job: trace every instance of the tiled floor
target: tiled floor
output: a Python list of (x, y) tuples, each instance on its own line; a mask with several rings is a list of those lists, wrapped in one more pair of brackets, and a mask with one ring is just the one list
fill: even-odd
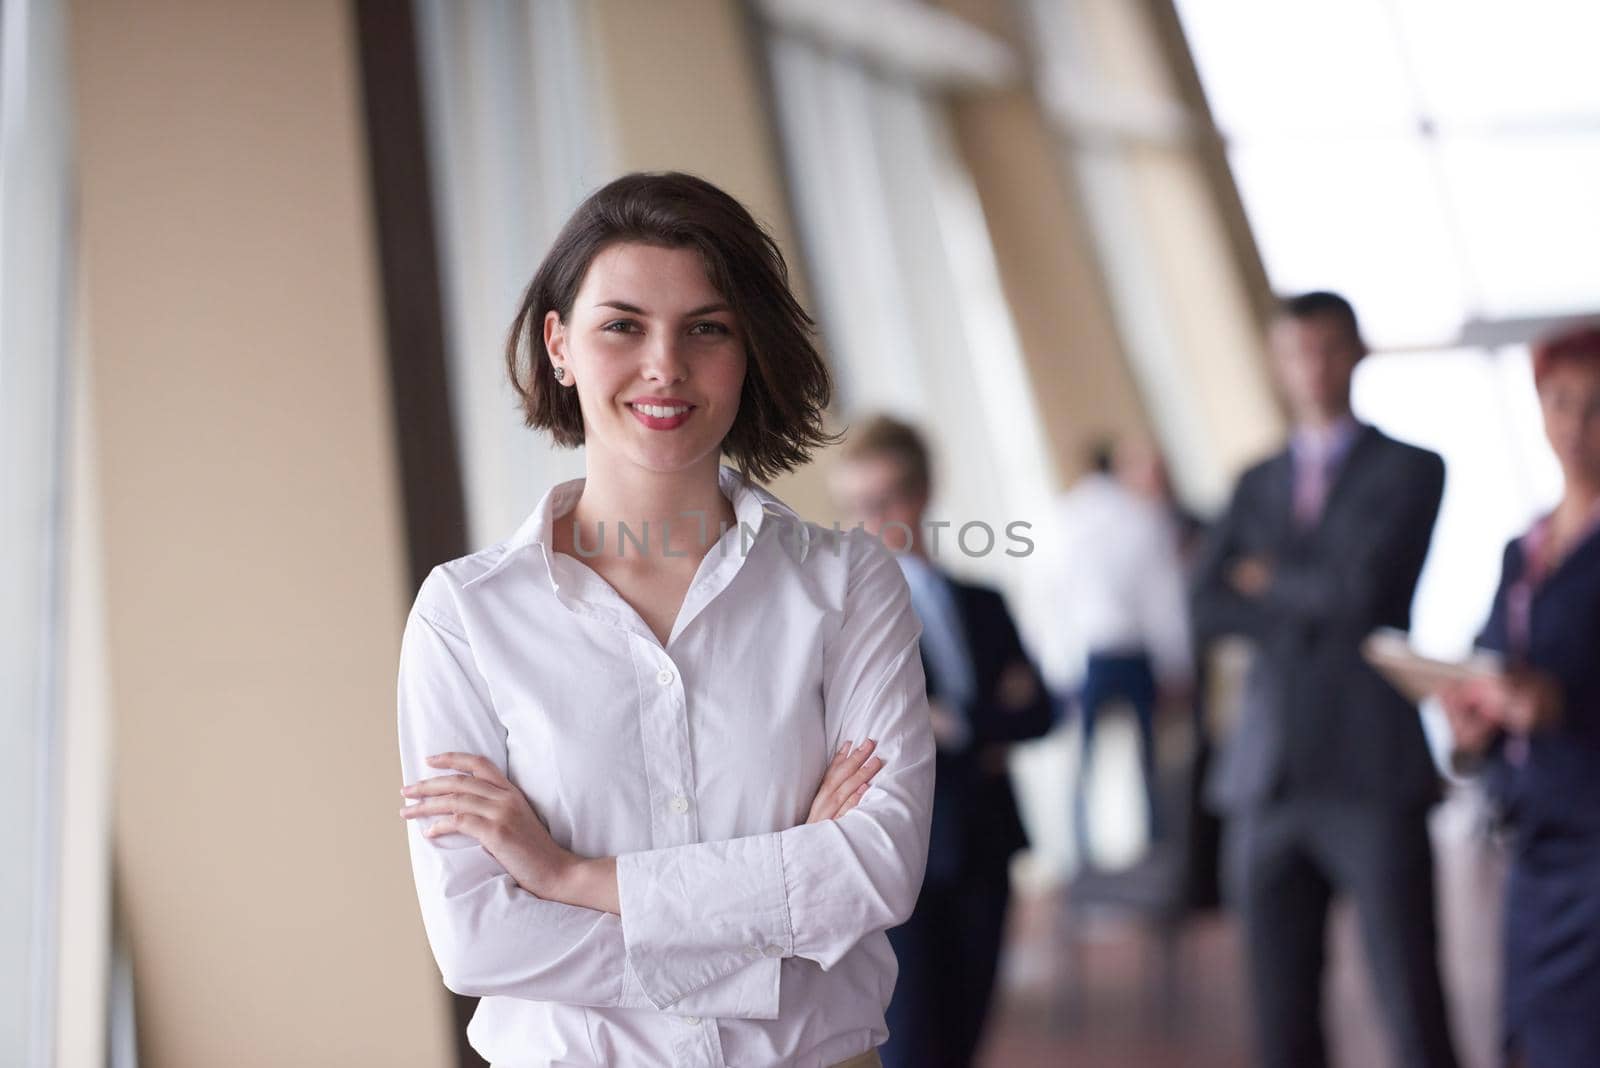
[(1164, 1010), (1153, 992), (1159, 988), (1160, 959), (1144, 933), (1134, 926), (1110, 920), (1091, 926), (1080, 959), (1076, 984), (1063, 972), (1051, 923), (1054, 901), (1036, 898), (1015, 908), (1005, 977), (1006, 989), (979, 1062), (986, 1068), (1164, 1068), (1181, 1065), (1196, 1068), (1233, 1068), (1246, 1062), (1245, 1014), (1236, 951), (1229, 922), (1219, 917), (1198, 918), (1183, 936), (1178, 968), (1178, 995), (1172, 1013)]
[[(1098, 918), (1087, 929), (1075, 984), (1068, 984), (1057, 936), (1058, 899), (1049, 895), (1018, 899), (1012, 908), (1001, 995), (980, 1060), (982, 1068), (1235, 1068), (1250, 1064), (1248, 1009), (1232, 920), (1224, 914), (1198, 917), (1184, 931), (1177, 956), (1175, 992), (1168, 1012), (1151, 993), (1159, 988), (1160, 962), (1146, 934), (1126, 919)], [(1435, 819), (1443, 972), (1464, 1068), (1489, 1068), (1495, 1061), (1498, 906), (1502, 865), (1497, 855), (1471, 836), (1464, 811), (1445, 806)], [(1382, 1068), (1389, 1063), (1384, 1034), (1366, 979), (1352, 914), (1340, 908), (1332, 923), (1326, 1021), (1337, 1068)], [(1064, 1000), (1062, 991), (1076, 991), (1075, 1000)]]

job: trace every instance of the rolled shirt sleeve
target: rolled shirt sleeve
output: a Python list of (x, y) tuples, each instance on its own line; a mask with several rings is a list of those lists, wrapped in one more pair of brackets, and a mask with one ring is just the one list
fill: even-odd
[(824, 702), (830, 753), (846, 741), (875, 740), (884, 764), (858, 806), (841, 818), (745, 838), (672, 847), (618, 856), (617, 871), (626, 957), (650, 1003), (663, 1009), (755, 961), (771, 957), (803, 957), (828, 970), (865, 937), (905, 922), (917, 901), (926, 861), (934, 774), (934, 743), (918, 641), (922, 629), (912, 608), (906, 582), (888, 548), (858, 529), (845, 536), (846, 551), (852, 554), (837, 632), (830, 636), (824, 655)]

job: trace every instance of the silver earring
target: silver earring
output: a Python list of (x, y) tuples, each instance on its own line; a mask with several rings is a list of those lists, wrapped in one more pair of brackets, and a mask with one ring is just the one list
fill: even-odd
[(567, 371), (563, 366), (558, 365), (554, 367), (554, 374), (558, 382), (565, 382)]

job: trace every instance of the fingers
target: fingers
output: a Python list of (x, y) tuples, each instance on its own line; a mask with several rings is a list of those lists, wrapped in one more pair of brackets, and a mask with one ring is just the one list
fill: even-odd
[(462, 774), (443, 774), (422, 779), (401, 788), (403, 797), (424, 799), (418, 803), (402, 807), (399, 812), (401, 818), (410, 820), (426, 817), (440, 817), (423, 829), (424, 836), (431, 838), (450, 833), (468, 833), (477, 837), (492, 832), (501, 813), (498, 805), (510, 783), (493, 763), (480, 755), (448, 751), (428, 757), (425, 761), (431, 766), (449, 769)]
[[(875, 740), (869, 739), (853, 749), (848, 739), (836, 753), (827, 770), (814, 798), (806, 822), (813, 823), (842, 816), (843, 807), (847, 802), (853, 805), (852, 796), (866, 792), (860, 789), (862, 782), (857, 777), (866, 765), (876, 745)], [(866, 775), (868, 779), (876, 772), (875, 768)], [(859, 801), (859, 796), (855, 796), (853, 801)], [(878, 761), (878, 767), (882, 767), (882, 761)]]
[[(853, 749), (849, 749), (851, 742), (844, 742), (843, 757), (836, 757), (830, 770), (833, 774), (834, 785), (842, 783), (858, 770), (876, 748), (876, 742), (872, 739), (868, 739)], [(825, 776), (824, 782), (827, 783), (829, 777)]]
[(469, 814), (492, 820), (500, 816), (500, 808), (494, 801), (475, 794), (458, 793), (433, 796), (414, 804), (402, 807), (398, 812), (403, 819), (415, 819), (424, 817)]
[(432, 839), (448, 834), (457, 833), (470, 836), (486, 846), (493, 835), (494, 825), (480, 816), (472, 813), (458, 813), (443, 816), (422, 830), (423, 837)]
[(818, 800), (826, 818), (838, 818), (845, 806), (856, 794), (865, 792), (863, 788), (885, 763), (881, 758), (870, 755), (875, 748), (875, 741), (870, 739), (850, 754), (843, 767), (842, 777), (836, 777), (833, 783), (825, 782), (819, 793)]
[[(864, 797), (870, 786), (870, 781), (863, 781), (852, 789), (841, 788), (835, 792), (819, 796), (813, 805), (812, 813), (806, 822), (813, 823), (837, 819), (856, 807)], [(876, 774), (876, 768), (872, 768), (869, 774)]]
[(856, 772), (850, 776), (838, 787), (833, 796), (836, 810), (842, 812), (843, 806), (854, 798), (858, 801), (859, 795), (863, 795), (871, 780), (885, 764), (881, 758), (874, 756), (864, 762)]
[(496, 765), (483, 756), (459, 752), (447, 752), (430, 756), (425, 760), (430, 766), (460, 771), (502, 787), (509, 787), (510, 783)]
[(1477, 754), (1488, 745), (1499, 726), (1495, 708), (1486, 703), (1483, 692), (1468, 682), (1447, 688), (1439, 696), (1444, 707), (1456, 748), (1462, 752)]
[(410, 798), (437, 796), (445, 794), (460, 793), (475, 794), (489, 799), (503, 793), (502, 788), (473, 776), (458, 774), (447, 774), (422, 779), (401, 788), (402, 795)]
[(819, 796), (833, 796), (836, 792), (851, 776), (857, 772), (876, 747), (875, 740), (870, 739), (851, 749), (851, 743), (847, 740), (829, 768), (818, 791)]
[(839, 808), (832, 818), (838, 819), (856, 807), (867, 791), (871, 783), (862, 783)]
[(826, 799), (830, 796), (833, 784), (837, 782), (842, 774), (842, 769), (850, 754), (850, 743), (847, 739), (841, 746), (825, 771), (823, 779), (813, 798), (805, 823), (814, 823), (831, 817), (827, 809)]
[(818, 800), (827, 795), (850, 774), (856, 765), (852, 762), (855, 756), (851, 749), (852, 743), (846, 740), (834, 756), (825, 772), (816, 796)]
[[(403, 806), (399, 811), (401, 818), (407, 820), (436, 817), (422, 829), (423, 836), (432, 839), (450, 833), (468, 834), (485, 844), (492, 838), (502, 816), (501, 804), (506, 791), (469, 773), (432, 776), (403, 787), (400, 793), (409, 798), (420, 798), (416, 803)], [(463, 771), (489, 762), (469, 754), (441, 754), (445, 758), (468, 758), (457, 761), (430, 757), (429, 763), (457, 764)]]
[(1459, 682), (1439, 691), (1438, 698), (1451, 723), (1464, 722), (1472, 718), (1476, 709), (1465, 686)]

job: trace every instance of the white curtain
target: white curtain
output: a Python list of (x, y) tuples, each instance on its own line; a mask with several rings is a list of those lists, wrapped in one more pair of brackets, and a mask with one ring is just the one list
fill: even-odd
[[(846, 423), (883, 410), (920, 425), (934, 450), (938, 483), (932, 517), (953, 524), (940, 536), (940, 560), (956, 572), (983, 578), (1004, 588), (1019, 616), (1046, 619), (1046, 590), (1032, 577), (1039, 560), (1006, 557), (1008, 522), (1031, 522), (1037, 539), (1054, 481), (1050, 458), (974, 187), (953, 143), (939, 98), (916, 82), (876, 72), (856, 57), (777, 28), (767, 39), (780, 128), (799, 226)], [(996, 546), (986, 554), (968, 556), (955, 542), (960, 526), (982, 521), (995, 532)], [(987, 539), (974, 528), (967, 543), (976, 555)]]
[(585, 9), (580, 0), (415, 0), (444, 290), (450, 383), (473, 549), (509, 536), (551, 483), (582, 474), (581, 452), (555, 450), (541, 434), (525, 429), (503, 366), (503, 342), (522, 292), (558, 230), (577, 203), (611, 175), (607, 114), (587, 60), (591, 55)]
[(60, 832), (63, 597), (69, 381), (68, 356), (70, 301), (70, 132), (64, 13), (58, 5), (36, 0), (7, 0), (0, 8), (0, 591), (0, 803), (6, 816), (0, 822), (0, 898), (7, 905), (0, 917), (0, 1045), (7, 1063), (41, 1067), (55, 1062), (54, 1020), (57, 971)]

